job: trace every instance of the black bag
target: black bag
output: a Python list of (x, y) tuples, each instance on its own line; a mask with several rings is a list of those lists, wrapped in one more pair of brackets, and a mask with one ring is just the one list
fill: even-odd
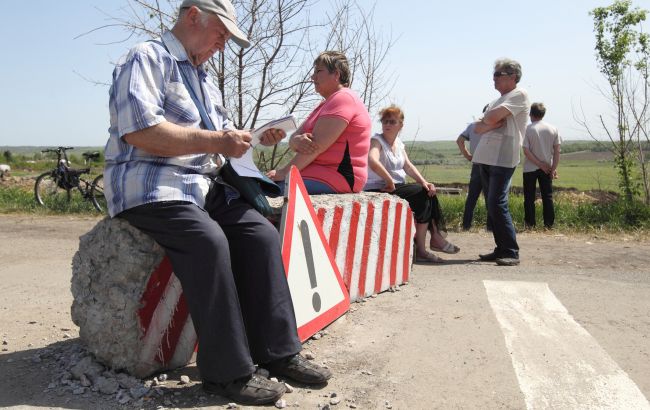
[(264, 177), (265, 179), (250, 177), (240, 176), (233, 168), (230, 161), (226, 161), (220, 171), (220, 174), (224, 182), (225, 182), (238, 190), (242, 198), (265, 217), (272, 215), (273, 210), (268, 201), (266, 196), (275, 197), (281, 195), (281, 190), (279, 186), (268, 178)]

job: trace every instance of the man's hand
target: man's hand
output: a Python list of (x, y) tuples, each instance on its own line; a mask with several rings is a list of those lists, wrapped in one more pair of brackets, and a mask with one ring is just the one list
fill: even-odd
[(540, 162), (539, 168), (545, 173), (549, 175), (551, 174), (552, 170), (552, 169), (551, 165), (543, 162)]
[(557, 170), (552, 170), (552, 171), (551, 175), (552, 179), (558, 179), (559, 176), (558, 175)]
[(313, 141), (313, 137), (311, 133), (304, 133), (306, 134), (295, 135), (291, 138), (289, 144), (291, 149), (298, 153), (307, 155), (315, 153), (318, 149), (318, 145)]
[(217, 152), (229, 157), (239, 158), (245, 154), (247, 150), (251, 147), (250, 142), (252, 139), (250, 132), (241, 130), (228, 130), (223, 133), (220, 142), (220, 148)]
[(260, 144), (267, 146), (271, 146), (276, 144), (282, 140), (286, 135), (285, 130), (272, 128), (267, 130), (261, 135), (260, 140)]

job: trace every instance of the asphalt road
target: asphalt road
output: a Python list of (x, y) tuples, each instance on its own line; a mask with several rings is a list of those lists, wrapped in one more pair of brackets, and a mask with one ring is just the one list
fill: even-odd
[[(491, 249), (491, 237), (484, 233), (450, 233), (449, 238), (462, 248), (458, 255), (444, 255), (450, 262), (444, 265), (414, 266), (410, 282), (395, 292), (387, 292), (353, 305), (350, 311), (326, 330), (322, 338), (307, 342), (305, 348), (333, 370), (336, 376), (322, 389), (312, 390), (300, 387), (284, 397), (289, 405), (311, 408), (337, 402), (337, 408), (380, 409), (400, 409), (649, 408), (650, 386), (650, 242), (629, 236), (569, 236), (552, 233), (525, 233), (518, 236), (523, 261), (519, 267), (501, 267), (476, 261), (476, 254)], [(78, 331), (70, 319), (70, 264), (80, 236), (97, 223), (95, 218), (41, 217), (2, 215), (0, 219), (0, 330), (2, 346), (0, 357), (0, 407), (119, 408), (115, 398), (96, 393), (80, 395), (46, 387), (60, 375), (62, 356), (79, 344)], [(182, 373), (199, 380), (194, 366), (171, 373), (164, 396), (147, 401), (143, 407), (224, 408), (228, 401), (201, 393), (199, 382), (181, 386), (174, 382)]]

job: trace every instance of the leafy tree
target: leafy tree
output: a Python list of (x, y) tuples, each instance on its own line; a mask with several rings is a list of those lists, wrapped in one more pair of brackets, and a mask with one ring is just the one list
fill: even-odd
[(12, 161), (12, 154), (10, 150), (5, 150), (3, 153), (4, 158), (7, 163), (11, 163)]
[[(609, 87), (603, 94), (611, 101), (615, 111), (613, 116), (615, 125), (608, 124), (603, 115), (599, 115), (600, 122), (611, 143), (610, 148), (614, 154), (615, 163), (619, 176), (619, 185), (627, 202), (631, 202), (638, 191), (638, 186), (633, 179), (633, 170), (635, 163), (635, 139), (641, 135), (640, 119), (644, 118), (648, 103), (647, 94), (647, 75), (640, 91), (639, 87), (638, 74), (644, 66), (643, 61), (634, 58), (643, 55), (643, 50), (647, 49), (647, 37), (641, 32), (641, 24), (646, 18), (646, 11), (632, 6), (631, 0), (617, 0), (607, 7), (598, 7), (590, 12), (594, 22), (594, 30), (596, 38), (596, 57), (601, 73), (605, 76)], [(584, 121), (583, 123), (591, 136), (595, 136)], [(639, 103), (643, 108), (638, 111)], [(640, 154), (643, 159), (642, 148)], [(644, 61), (647, 62), (647, 53)]]

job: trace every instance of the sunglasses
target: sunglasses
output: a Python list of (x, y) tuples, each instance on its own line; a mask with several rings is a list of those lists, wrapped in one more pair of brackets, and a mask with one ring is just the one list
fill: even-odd
[(494, 72), (493, 74), (493, 77), (497, 77), (508, 76), (512, 75), (513, 73), (506, 72), (502, 71), (498, 72)]
[(392, 119), (382, 119), (381, 122), (382, 124), (387, 125), (394, 125), (398, 124), (398, 120)]

